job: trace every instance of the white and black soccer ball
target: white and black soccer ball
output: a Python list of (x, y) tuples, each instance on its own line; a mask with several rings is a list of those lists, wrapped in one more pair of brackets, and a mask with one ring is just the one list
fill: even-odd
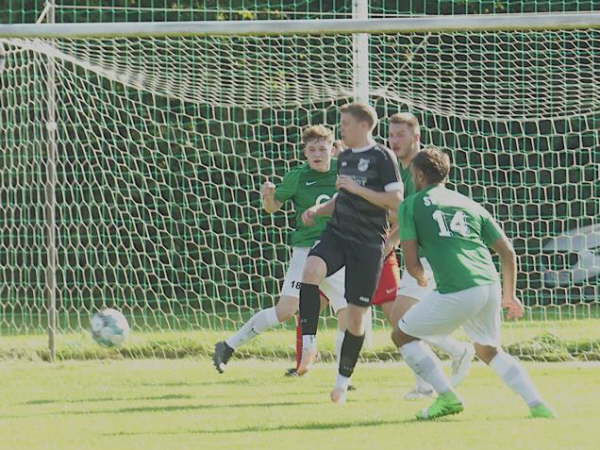
[(122, 313), (112, 308), (106, 308), (94, 314), (90, 320), (92, 337), (95, 341), (101, 345), (110, 347), (114, 346), (118, 346), (124, 343), (128, 337), (130, 328), (126, 319)]

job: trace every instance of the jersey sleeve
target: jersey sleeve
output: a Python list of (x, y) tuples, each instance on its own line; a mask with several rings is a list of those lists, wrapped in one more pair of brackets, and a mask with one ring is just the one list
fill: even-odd
[(291, 198), (294, 197), (297, 191), (299, 176), (298, 171), (294, 170), (287, 173), (284, 177), (281, 183), (276, 187), (275, 194), (275, 199), (282, 203)]
[(400, 204), (398, 215), (398, 220), (400, 231), (400, 240), (401, 242), (417, 240), (416, 227), (414, 217), (414, 202), (415, 196), (413, 195), (408, 198)]
[(383, 156), (379, 160), (380, 167), (379, 168), (382, 184), (387, 192), (392, 191), (402, 190), (403, 184), (400, 176), (398, 163), (396, 157), (389, 151), (384, 151)]
[(499, 225), (490, 214), (486, 210), (486, 214), (483, 215), (483, 219), (481, 235), (484, 243), (489, 247), (497, 240), (506, 236), (503, 231)]

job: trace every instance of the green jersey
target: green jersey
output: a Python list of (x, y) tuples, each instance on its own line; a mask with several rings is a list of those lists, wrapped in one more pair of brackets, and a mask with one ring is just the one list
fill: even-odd
[(330, 217), (326, 216), (320, 216), (316, 218), (316, 225), (309, 227), (304, 225), (301, 218), (302, 214), (310, 207), (326, 202), (336, 193), (337, 161), (332, 159), (330, 170), (326, 172), (319, 172), (312, 169), (307, 163), (288, 172), (275, 190), (275, 199), (283, 203), (288, 200), (292, 200), (295, 211), (295, 228), (291, 234), (291, 245), (297, 247), (312, 247), (319, 238)]
[(408, 197), (416, 192), (416, 189), (410, 168), (410, 165), (405, 168), (404, 169), (400, 163), (400, 176), (404, 186), (404, 198)]
[(438, 291), (442, 294), (456, 292), (476, 286), (489, 284), (498, 281), (499, 277), (488, 249), (497, 239), (504, 237), (503, 232), (487, 210), (462, 194), (447, 189), (441, 185), (433, 185), (412, 195), (401, 204), (399, 209), (400, 241), (417, 241), (432, 268)]
[[(400, 163), (400, 174), (404, 187), (404, 199), (406, 199), (411, 195), (417, 192), (416, 188), (410, 168), (410, 164), (404, 169)], [(419, 258), (424, 257), (423, 251), (419, 246), (419, 250), (418, 254)]]

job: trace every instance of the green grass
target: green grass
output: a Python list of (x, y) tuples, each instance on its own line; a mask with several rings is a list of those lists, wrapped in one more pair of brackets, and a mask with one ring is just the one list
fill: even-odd
[[(59, 360), (116, 359), (166, 358), (171, 359), (186, 357), (207, 357), (211, 354), (214, 343), (232, 334), (232, 330), (178, 330), (159, 332), (145, 332), (134, 329), (129, 339), (123, 347), (116, 349), (102, 348), (93, 341), (87, 331), (57, 335), (57, 356)], [(578, 320), (545, 320), (505, 322), (503, 326), (503, 342), (507, 350), (523, 359), (539, 361), (600, 360), (600, 319), (582, 319)], [(288, 329), (278, 328), (261, 335), (238, 352), (238, 357), (269, 359), (295, 359), (295, 332)], [(47, 338), (44, 334), (30, 335), (3, 336), (0, 340), (0, 359), (48, 360)], [(399, 360), (399, 356), (390, 339), (390, 328), (377, 328), (374, 333), (372, 345), (363, 350), (363, 361)], [(334, 346), (335, 328), (319, 330), (319, 347), (325, 360), (331, 360)], [(467, 339), (460, 331), (455, 334), (460, 339)]]
[(594, 363), (558, 364), (525, 363), (541, 392), (561, 416), (555, 421), (528, 419), (526, 406), (497, 379), (487, 367), (477, 364), (459, 391), (467, 403), (463, 414), (431, 423), (413, 421), (414, 413), (429, 402), (408, 403), (400, 397), (413, 383), (407, 367), (399, 363), (361, 364), (353, 379), (358, 388), (343, 407), (330, 404), (327, 396), (336, 372), (331, 365), (319, 365), (308, 377), (291, 379), (282, 376), (287, 363), (250, 360), (234, 360), (225, 375), (218, 375), (206, 360), (175, 360), (72, 361), (51, 365), (42, 362), (7, 361), (0, 363), (3, 378), (0, 387), (0, 448), (13, 450), (60, 449), (145, 449), (300, 449), (313, 448), (344, 449), (389, 448), (463, 450), (512, 449), (581, 450), (598, 448), (600, 366)]

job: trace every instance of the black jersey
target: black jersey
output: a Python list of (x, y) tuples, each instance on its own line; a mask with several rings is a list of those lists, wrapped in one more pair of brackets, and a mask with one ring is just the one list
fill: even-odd
[[(348, 192), (342, 189), (338, 192), (334, 212), (328, 226), (342, 237), (362, 244), (374, 246), (381, 246), (385, 240), (389, 230), (388, 210), (375, 205), (359, 196)], [(397, 190), (401, 188), (401, 181), (396, 157), (388, 148), (375, 144), (367, 150), (359, 151), (348, 149), (341, 153), (338, 158), (338, 175), (350, 176), (359, 184), (374, 191), (381, 192), (388, 190)]]

